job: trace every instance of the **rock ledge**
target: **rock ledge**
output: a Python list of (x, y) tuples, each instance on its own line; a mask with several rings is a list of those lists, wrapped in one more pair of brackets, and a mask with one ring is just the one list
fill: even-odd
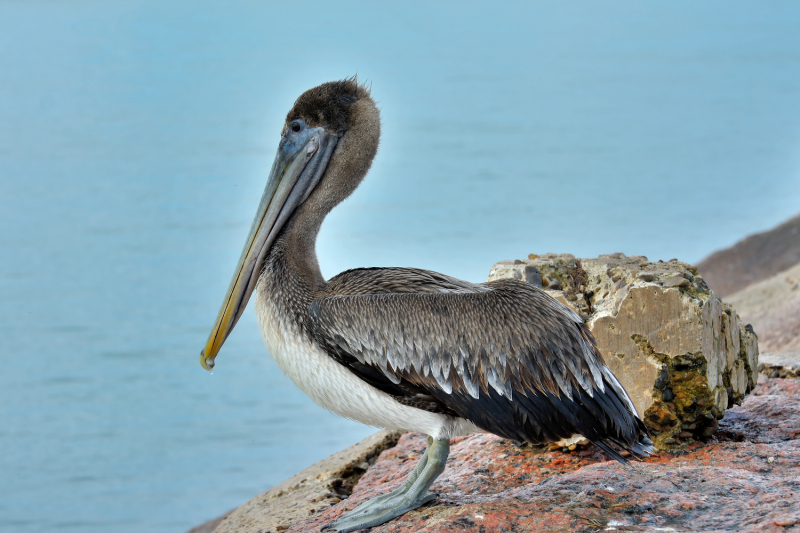
[(381, 431), (307, 468), (276, 486), (257, 496), (224, 517), (213, 532), (218, 533), (263, 533), (287, 530), (296, 521), (322, 511), (349, 497), (361, 477), (376, 460), (381, 452), (395, 445), (400, 437), (400, 432)]
[[(431, 489), (441, 496), (426, 506), (371, 530), (372, 533), (433, 532), (493, 532), (538, 533), (608, 531), (714, 531), (769, 532), (800, 531), (800, 483), (800, 381), (760, 378), (756, 390), (739, 406), (728, 411), (717, 435), (707, 442), (690, 444), (675, 454), (663, 451), (645, 461), (627, 467), (609, 460), (593, 445), (570, 453), (534, 447), (519, 448), (499, 437), (483, 434), (455, 439), (446, 471)], [(263, 512), (260, 519), (236, 519), (246, 515), (236, 512), (217, 531), (234, 531), (243, 533), (318, 532), (321, 526), (367, 499), (396, 488), (413, 467), (425, 446), (425, 435), (407, 433), (394, 447), (384, 450), (355, 487), (353, 494), (346, 501), (284, 519), (283, 523)], [(273, 494), (297, 480), (297, 476), (269, 492)], [(243, 507), (268, 499), (265, 493)]]

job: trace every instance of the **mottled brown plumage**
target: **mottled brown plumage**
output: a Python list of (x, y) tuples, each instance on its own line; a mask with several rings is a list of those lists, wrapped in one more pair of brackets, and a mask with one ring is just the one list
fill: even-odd
[(348, 130), (350, 124), (351, 106), (363, 97), (369, 98), (369, 92), (363, 87), (359, 86), (355, 79), (349, 79), (341, 81), (328, 82), (307, 91), (298, 98), (292, 109), (287, 115), (287, 124), (293, 120), (301, 118), (305, 120), (309, 127), (323, 126), (333, 133), (341, 134)]
[[(316, 297), (310, 307), (308, 328), (315, 341), (326, 348), (329, 354), (374, 385), (408, 404), (421, 394), (437, 399), (427, 407), (467, 418), (480, 427), (505, 437), (537, 443), (548, 442), (580, 433), (593, 440), (604, 439), (609, 431), (621, 440), (634, 443), (642, 430), (623, 389), (605, 366), (586, 328), (579, 317), (538, 288), (511, 279), (477, 285), (454, 280), (430, 272), (407, 269), (371, 269), (349, 271), (333, 279), (325, 292)], [(559, 417), (560, 405), (568, 412)]]
[(604, 364), (589, 331), (577, 315), (539, 289), (514, 279), (478, 285), (426, 270), (399, 268), (372, 268), (347, 271), (327, 281), (321, 276), (314, 250), (317, 230), (328, 211), (357, 187), (366, 172), (377, 148), (379, 135), (379, 115), (366, 90), (351, 79), (322, 85), (303, 94), (287, 116), (287, 125), (300, 117), (310, 125), (322, 125), (342, 136), (319, 187), (291, 219), (268, 255), (261, 281), (265, 293), (292, 318), (301, 333), (368, 384), (394, 397), (398, 402), (429, 411), (461, 417), (490, 432), (518, 440), (541, 443), (580, 433), (612, 450), (614, 445), (639, 451), (638, 440), (646, 432), (624, 390)]
[(279, 367), (318, 404), (341, 415), (380, 427), (423, 431), (431, 436), (429, 447), (403, 485), (391, 493), (375, 498), (338, 518), (329, 527), (345, 533), (384, 523), (437, 497), (427, 490), (444, 469), (451, 438), (482, 430), (521, 441), (543, 443), (581, 433), (621, 462), (620, 449), (646, 456), (653, 448), (625, 390), (605, 365), (586, 326), (576, 314), (539, 289), (514, 279), (477, 284), (425, 270), (405, 268), (371, 268), (350, 270), (325, 281), (315, 253), (316, 238), (326, 214), (359, 186), (378, 150), (381, 117), (366, 88), (351, 79), (321, 85), (302, 94), (289, 112), (269, 179), (231, 285), (201, 357), (201, 364), (211, 370), (218, 352), (255, 289), (257, 315), (265, 343)]

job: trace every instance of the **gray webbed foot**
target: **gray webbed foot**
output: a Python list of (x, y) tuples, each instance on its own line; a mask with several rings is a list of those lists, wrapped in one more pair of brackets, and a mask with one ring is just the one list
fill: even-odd
[(430, 444), (425, 453), (401, 487), (387, 494), (368, 500), (355, 509), (344, 514), (322, 528), (335, 530), (341, 533), (346, 533), (379, 525), (420, 507), (436, 498), (436, 494), (432, 493), (427, 490), (444, 469), (445, 464), (449, 451), (449, 439), (429, 439)]

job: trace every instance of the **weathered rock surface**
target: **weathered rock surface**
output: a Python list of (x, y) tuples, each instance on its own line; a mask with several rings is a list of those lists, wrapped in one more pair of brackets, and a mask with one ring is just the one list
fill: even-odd
[(711, 435), (726, 409), (741, 401), (755, 383), (758, 360), (758, 342), (751, 329), (742, 324), (734, 311), (711, 292), (693, 266), (677, 261), (652, 263), (642, 256), (628, 257), (623, 254), (604, 255), (594, 259), (577, 259), (568, 254), (546, 254), (525, 260), (503, 261), (492, 267), (489, 280), (508, 278), (539, 280), (553, 297), (570, 306), (583, 317), (595, 337), (606, 362), (629, 393), (640, 415), (651, 430), (657, 447), (676, 445)]
[(754, 284), (741, 291), (726, 297), (726, 301), (731, 304), (745, 321), (751, 323), (759, 338), (759, 347), (762, 352), (781, 353), (792, 351), (800, 351), (800, 262), (794, 266), (769, 278)]
[(335, 505), (349, 496), (359, 479), (376, 460), (381, 452), (395, 445), (400, 437), (398, 432), (381, 431), (356, 444), (329, 457), (311, 466), (254, 498), (219, 520), (215, 533), (251, 533), (273, 531), (281, 531), (288, 528), (292, 523)]
[[(639, 531), (706, 531), (777, 532), (800, 530), (800, 382), (780, 379), (768, 380), (762, 376), (758, 386), (742, 405), (729, 410), (717, 435), (705, 442), (692, 443), (677, 453), (662, 451), (647, 460), (628, 467), (610, 461), (592, 445), (568, 454), (543, 448), (520, 448), (498, 437), (482, 434), (454, 440), (447, 468), (431, 489), (440, 497), (429, 505), (373, 529), (372, 533), (433, 531), (442, 532), (585, 532), (602, 530)], [(410, 471), (425, 447), (425, 435), (405, 434), (396, 446), (383, 452), (358, 483), (349, 499), (291, 524), (287, 532), (315, 532), (331, 520), (365, 500), (396, 488)], [(249, 522), (239, 527), (231, 522), (225, 531), (274, 532), (274, 527)]]
[(795, 265), (800, 262), (800, 214), (769, 231), (752, 235), (739, 242), (730, 248), (715, 252), (696, 266), (713, 290), (723, 298), (735, 293), (754, 283), (768, 278)]
[(760, 354), (758, 367), (759, 373), (771, 378), (781, 378), (800, 379), (800, 352), (791, 352), (789, 353), (778, 353), (780, 354), (770, 353)]

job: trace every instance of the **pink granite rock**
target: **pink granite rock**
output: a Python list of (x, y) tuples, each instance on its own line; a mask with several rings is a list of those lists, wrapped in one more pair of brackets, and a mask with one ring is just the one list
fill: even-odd
[[(511, 443), (491, 435), (480, 434), (454, 440), (446, 471), (431, 489), (440, 495), (439, 499), (418, 510), (373, 529), (373, 533), (433, 531), (440, 532), (546, 532), (615, 530), (626, 531), (800, 531), (800, 382), (762, 377), (754, 394), (744, 400), (743, 404), (728, 411), (717, 435), (706, 442), (693, 443), (677, 453), (661, 452), (648, 460), (628, 467), (610, 461), (592, 445), (569, 453), (541, 448), (518, 448)], [(384, 451), (359, 482), (350, 498), (305, 520), (294, 523), (287, 531), (296, 532), (318, 531), (321, 526), (367, 499), (395, 488), (411, 470), (425, 446), (424, 435), (406, 433), (395, 447)]]

